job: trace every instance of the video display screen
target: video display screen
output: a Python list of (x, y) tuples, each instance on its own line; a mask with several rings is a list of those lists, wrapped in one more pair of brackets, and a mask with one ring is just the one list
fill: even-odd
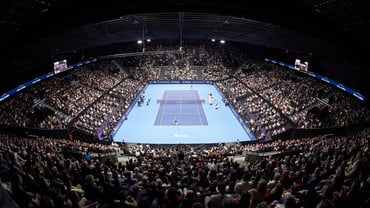
[(295, 59), (294, 69), (300, 71), (304, 73), (307, 73), (308, 71), (308, 63), (307, 61), (303, 61), (300, 59)]
[(62, 59), (64, 60), (56, 61), (54, 63), (54, 74), (57, 74), (67, 70), (68, 68), (67, 64), (67, 60), (66, 59)]

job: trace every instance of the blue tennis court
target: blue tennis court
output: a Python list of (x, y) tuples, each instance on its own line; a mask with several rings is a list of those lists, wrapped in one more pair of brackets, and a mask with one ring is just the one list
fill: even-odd
[(188, 144), (217, 143), (222, 142), (227, 143), (241, 141), (249, 141), (256, 140), (254, 136), (245, 125), (241, 118), (237, 115), (232, 107), (223, 102), (223, 96), (219, 91), (216, 86), (209, 82), (199, 83), (193, 83), (177, 81), (176, 83), (159, 83), (157, 80), (155, 84), (151, 83), (147, 84), (116, 127), (111, 134), (112, 139), (117, 142), (153, 144)]
[(197, 90), (165, 90), (161, 99), (157, 101), (160, 105), (155, 122), (155, 125), (191, 125), (195, 126), (200, 125), (208, 125), (208, 123), (202, 106), (204, 99), (200, 99), (199, 95)]

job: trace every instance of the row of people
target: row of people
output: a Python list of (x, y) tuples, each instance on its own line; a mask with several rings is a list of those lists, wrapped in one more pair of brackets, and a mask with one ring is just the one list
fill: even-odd
[[(246, 207), (250, 208), (263, 207), (303, 207), (308, 208), (323, 207), (338, 208), (350, 206), (364, 208), (370, 205), (368, 197), (370, 192), (370, 173), (369, 128), (357, 132), (329, 137), (314, 137), (267, 144), (255, 143), (261, 147), (267, 145), (285, 149), (298, 149), (299, 151), (293, 154), (273, 155), (243, 162), (239, 162), (222, 154), (228, 151), (222, 143), (200, 148), (182, 146), (180, 150), (175, 147), (170, 151), (166, 148), (160, 149), (154, 145), (143, 145), (131, 146), (132, 150), (141, 151), (137, 156), (120, 162), (105, 161), (92, 157), (69, 157), (60, 154), (60, 148), (68, 146), (89, 152), (94, 148), (117, 150), (117, 146), (85, 143), (84, 142), (47, 138), (30, 139), (1, 134), (0, 143), (0, 170), (1, 185), (12, 200), (0, 201), (2, 207), (8, 206), (49, 208), (56, 207), (139, 207), (183, 208), (202, 207), (212, 208), (219, 207)], [(190, 150), (192, 154), (172, 161), (169, 151), (178, 152)], [(193, 157), (193, 155), (202, 155), (206, 152), (213, 157)], [(151, 156), (153, 152), (161, 157)], [(244, 148), (242, 143), (238, 148)]]
[[(268, 135), (273, 136), (285, 131), (293, 126), (300, 128), (319, 128), (350, 125), (369, 120), (370, 111), (361, 102), (326, 84), (309, 77), (300, 75), (291, 70), (267, 63), (247, 59), (240, 50), (235, 46), (216, 47), (208, 43), (201, 43), (184, 47), (182, 54), (154, 55), (122, 58), (115, 60), (100, 61), (48, 79), (2, 102), (0, 110), (1, 124), (15, 126), (36, 128), (59, 129), (67, 128), (73, 121), (75, 127), (87, 132), (94, 133), (103, 131), (107, 136), (140, 92), (147, 80), (168, 79), (198, 79), (213, 80), (240, 114), (245, 122), (256, 136), (261, 139)], [(325, 119), (321, 119), (318, 115), (311, 113), (310, 109), (314, 107), (319, 103), (319, 99), (328, 98), (332, 98)], [(206, 65), (194, 68), (188, 61), (195, 57), (206, 59)], [(226, 57), (235, 59), (245, 67), (233, 74), (231, 66), (236, 65)], [(172, 60), (167, 67), (159, 67), (156, 60), (164, 56)], [(152, 51), (172, 48), (159, 45), (147, 50)], [(101, 115), (89, 115), (101, 112)], [(102, 112), (98, 109), (107, 109)], [(127, 60), (137, 60), (131, 62)]]

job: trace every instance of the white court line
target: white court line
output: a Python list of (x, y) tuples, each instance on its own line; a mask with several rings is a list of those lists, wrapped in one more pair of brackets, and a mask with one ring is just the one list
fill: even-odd
[[(200, 107), (202, 107), (199, 96), (197, 98), (196, 94), (197, 96), (197, 91), (195, 91), (196, 93), (192, 92), (190, 92), (180, 93), (180, 95), (176, 93), (170, 93), (172, 92), (166, 93), (166, 94), (163, 100), (168, 100), (169, 97), (174, 98), (181, 101), (184, 99), (182, 98), (186, 98), (191, 96), (193, 101), (195, 101), (196, 111), (197, 112), (191, 113), (192, 112), (186, 113), (184, 113), (183, 110), (183, 104), (182, 102), (178, 103), (179, 112), (171, 113), (166, 112), (166, 108), (163, 108), (163, 111), (161, 117), (161, 123), (162, 125), (164, 113), (166, 115), (192, 115), (197, 114), (200, 125), (204, 125), (206, 123), (201, 115), (201, 111)], [(200, 102), (200, 105), (197, 103), (198, 102)], [(166, 104), (164, 103), (164, 105), (168, 105)]]
[[(166, 108), (166, 104), (164, 104), (162, 113), (161, 114), (160, 125), (162, 125), (163, 121), (163, 117), (165, 113)], [(169, 93), (165, 93), (165, 97), (166, 99), (168, 95), (167, 94)], [(162, 105), (162, 103), (159, 104)]]
[[(182, 115), (182, 111), (183, 107), (182, 105), (183, 105), (181, 101), (180, 104), (179, 108), (181, 109), (179, 109), (180, 113), (178, 114)], [(179, 100), (182, 101), (183, 96), (181, 95), (179, 95)]]
[[(201, 103), (202, 104), (200, 101), (200, 97), (199, 99), (200, 104), (199, 106), (196, 102), (195, 106), (196, 104), (196, 108), (198, 113), (198, 117), (201, 125), (204, 125), (200, 110), (200, 107), (202, 107)], [(194, 94), (193, 97), (195, 97), (194, 101), (197, 97), (195, 95)]]

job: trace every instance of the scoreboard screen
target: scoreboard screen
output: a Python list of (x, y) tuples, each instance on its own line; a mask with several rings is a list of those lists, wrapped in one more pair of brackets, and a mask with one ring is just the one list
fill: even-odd
[(295, 59), (294, 69), (304, 73), (307, 73), (308, 71), (308, 63), (307, 61), (303, 61), (300, 59)]
[(67, 70), (68, 68), (67, 64), (67, 60), (66, 59), (62, 59), (64, 60), (55, 61), (53, 65), (54, 67), (54, 74), (57, 74)]

